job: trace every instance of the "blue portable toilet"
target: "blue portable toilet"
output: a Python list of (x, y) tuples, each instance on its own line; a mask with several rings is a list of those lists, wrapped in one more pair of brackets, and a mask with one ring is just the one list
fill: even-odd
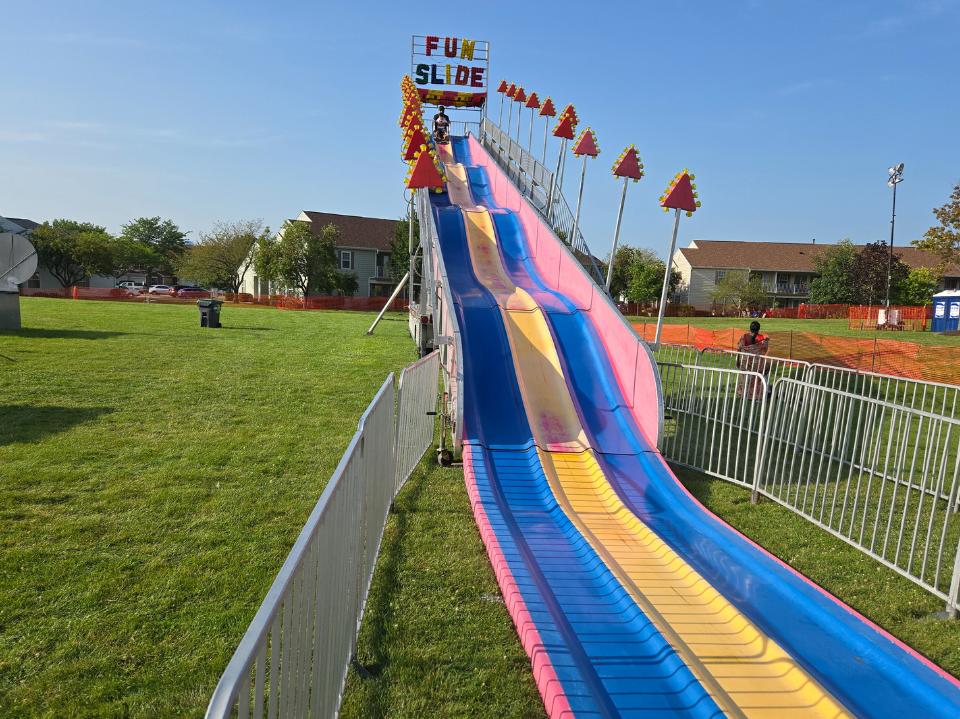
[(933, 309), (932, 332), (939, 332), (958, 331), (960, 327), (960, 290), (952, 290), (939, 292), (932, 297)]

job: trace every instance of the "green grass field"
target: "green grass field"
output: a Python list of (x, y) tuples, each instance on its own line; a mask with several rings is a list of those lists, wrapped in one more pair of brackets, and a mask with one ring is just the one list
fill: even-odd
[[(225, 307), (222, 330), (200, 330), (195, 307), (30, 299), (23, 301), (24, 332), (0, 334), (0, 706), (0, 716), (201, 716), (212, 689), (356, 427), (356, 421), (388, 371), (401, 368), (415, 356), (402, 318), (388, 318), (373, 337), (363, 336), (371, 315)], [(390, 517), (341, 714), (346, 717), (544, 717), (544, 711), (473, 521), (460, 469), (438, 467), (427, 458), (401, 493)], [(960, 623), (932, 618), (943, 604), (919, 588), (772, 501), (751, 506), (747, 490), (682, 470), (680, 479), (715, 513), (956, 675), (960, 675)]]
[(0, 716), (200, 716), (217, 680), (347, 444), (360, 415), (389, 371), (400, 369), (416, 356), (403, 317), (386, 319), (372, 338), (364, 335), (372, 315), (347, 312), (297, 312), (224, 306), (222, 330), (200, 330), (196, 307), (23, 298), (23, 332), (0, 334)]
[[(944, 346), (960, 348), (960, 336), (947, 336), (939, 333), (910, 331), (894, 332), (879, 332), (875, 330), (857, 330), (848, 328), (848, 321), (844, 319), (830, 320), (808, 320), (768, 318), (760, 320), (763, 333), (798, 332), (872, 340), (875, 336), (882, 340), (896, 340), (932, 346)], [(738, 336), (747, 330), (752, 319), (746, 318), (712, 317), (669, 317), (664, 320), (665, 324), (688, 325), (714, 330), (729, 328), (735, 329)], [(628, 317), (632, 323), (655, 325), (657, 317)]]

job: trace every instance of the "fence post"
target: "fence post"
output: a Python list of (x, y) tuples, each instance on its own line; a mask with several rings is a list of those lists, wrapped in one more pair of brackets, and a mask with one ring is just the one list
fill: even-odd
[(766, 379), (761, 375), (763, 395), (761, 401), (761, 410), (760, 424), (758, 435), (753, 483), (753, 487), (751, 493), (751, 504), (756, 505), (759, 500), (759, 485), (766, 448), (767, 428), (769, 422), (768, 411), (768, 399), (773, 394), (768, 391), (768, 387)]
[(950, 587), (948, 594), (947, 605), (946, 610), (949, 618), (954, 619), (958, 618), (958, 610), (960, 603), (960, 541), (958, 541), (958, 545), (954, 563)]
[(788, 354), (788, 358), (792, 360), (793, 358), (793, 330), (790, 330), (789, 347)]
[(872, 359), (871, 367), (871, 371), (875, 371), (877, 354), (877, 345), (878, 339), (875, 335), (873, 346)]

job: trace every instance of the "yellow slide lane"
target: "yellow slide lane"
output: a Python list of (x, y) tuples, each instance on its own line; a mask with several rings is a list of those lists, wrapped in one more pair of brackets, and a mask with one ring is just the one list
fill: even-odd
[(549, 484), (565, 513), (722, 708), (729, 716), (771, 719), (792, 719), (798, 717), (842, 717), (850, 715), (776, 643), (763, 633), (674, 552), (623, 504), (604, 476), (578, 417), (546, 319), (532, 297), (514, 285), (503, 269), (489, 212), (472, 204), (462, 166), (451, 164), (447, 168), (451, 197), (464, 198), (468, 208), (463, 213), (474, 272), (500, 303), (527, 414)]

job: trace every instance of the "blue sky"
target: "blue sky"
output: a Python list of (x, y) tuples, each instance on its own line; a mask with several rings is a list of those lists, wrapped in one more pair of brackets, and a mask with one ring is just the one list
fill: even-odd
[(695, 172), (703, 208), (681, 224), (681, 245), (694, 238), (831, 242), (847, 236), (859, 243), (884, 238), (889, 230), (890, 190), (885, 186), (886, 167), (900, 160), (907, 165), (898, 193), (897, 245), (919, 236), (932, 222), (931, 208), (943, 203), (960, 177), (960, 95), (956, 91), (960, 1), (785, 2), (593, 3), (475, 2), (484, 15), (457, 3), (201, 2), (8, 2), (0, 4), (4, 50), (0, 136), (0, 214), (41, 219), (64, 217), (95, 221), (117, 232), (123, 222), (140, 215), (163, 215), (196, 234), (216, 221), (260, 217), (272, 227), (303, 209), (392, 217), (404, 212), (398, 128), (399, 79), (409, 68), (410, 34), (446, 34), (490, 40), (493, 82), (503, 77), (578, 108), (582, 122), (595, 128), (602, 153), (588, 168), (583, 223), (585, 235), (597, 255), (610, 248), (619, 190), (608, 170), (624, 145), (637, 144), (649, 175), (630, 189), (622, 239), (664, 253), (672, 224), (655, 202), (673, 174), (685, 166)]

